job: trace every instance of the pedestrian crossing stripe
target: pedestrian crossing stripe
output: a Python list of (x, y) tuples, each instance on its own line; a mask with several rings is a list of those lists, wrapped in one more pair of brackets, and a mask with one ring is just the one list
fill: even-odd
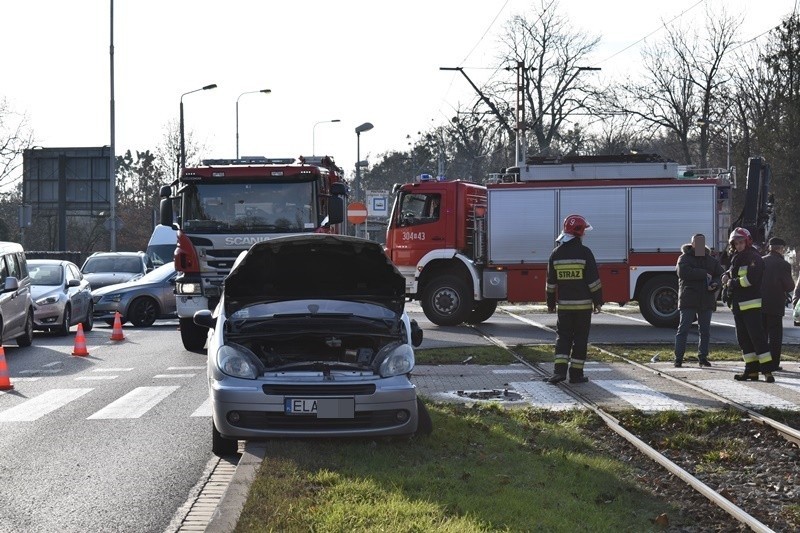
[(646, 412), (671, 411), (687, 411), (688, 407), (684, 403), (674, 400), (666, 395), (642, 384), (636, 381), (630, 380), (595, 380), (592, 382), (632, 405), (636, 409)]
[(196, 409), (192, 414), (191, 417), (208, 417), (212, 416), (211, 405), (210, 397), (205, 400), (201, 406)]
[(0, 413), (0, 422), (11, 421), (19, 422), (26, 421), (34, 421), (51, 412), (56, 410), (93, 390), (90, 388), (75, 388), (73, 389), (54, 389), (47, 391), (40, 395), (4, 411)]
[(178, 386), (167, 386), (163, 387), (139, 387), (130, 392), (89, 417), (87, 419), (131, 419), (140, 417), (157, 404), (179, 388)]
[[(796, 411), (800, 410), (800, 406), (777, 396), (764, 391), (762, 387), (746, 384), (734, 382), (730, 380), (713, 379), (711, 380), (703, 380), (700, 384), (701, 387), (750, 408), (759, 409), (769, 407), (773, 407), (779, 409)], [(770, 384), (769, 387), (774, 387), (774, 384)]]

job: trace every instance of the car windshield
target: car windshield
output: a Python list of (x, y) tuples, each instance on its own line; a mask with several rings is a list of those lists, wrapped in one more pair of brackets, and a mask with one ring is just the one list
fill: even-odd
[(174, 263), (168, 263), (156, 268), (137, 280), (137, 283), (145, 283), (162, 282), (168, 279), (175, 272)]
[(143, 263), (139, 257), (95, 257), (88, 259), (82, 270), (84, 274), (115, 272), (135, 273), (139, 273), (144, 270)]
[(37, 265), (29, 263), (29, 274), (33, 285), (43, 285), (56, 286), (61, 284), (63, 280), (63, 267), (60, 265)]
[(185, 196), (183, 218), (183, 226), (188, 231), (211, 233), (235, 233), (247, 229), (265, 233), (312, 232), (319, 227), (314, 199), (314, 182), (256, 183), (193, 184), (188, 186)]
[(304, 299), (251, 305), (243, 308), (230, 315), (230, 319), (234, 320), (267, 318), (279, 315), (337, 315), (350, 315), (382, 320), (389, 320), (395, 318), (394, 312), (386, 307), (372, 303), (335, 300)]

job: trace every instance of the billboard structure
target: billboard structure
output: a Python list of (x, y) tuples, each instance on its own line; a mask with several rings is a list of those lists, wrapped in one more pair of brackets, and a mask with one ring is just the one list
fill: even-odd
[(66, 215), (98, 216), (101, 212), (110, 210), (111, 188), (109, 173), (111, 152), (108, 146), (103, 147), (39, 148), (26, 149), (23, 153), (23, 204), (31, 206), (34, 216), (57, 216), (59, 249), (66, 250)]

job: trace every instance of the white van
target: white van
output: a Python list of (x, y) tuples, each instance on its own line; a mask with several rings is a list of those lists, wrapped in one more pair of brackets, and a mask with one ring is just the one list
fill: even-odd
[(147, 246), (146, 253), (151, 262), (153, 267), (158, 267), (168, 262), (172, 262), (175, 249), (177, 245), (177, 231), (168, 226), (162, 225), (157, 225), (152, 234)]

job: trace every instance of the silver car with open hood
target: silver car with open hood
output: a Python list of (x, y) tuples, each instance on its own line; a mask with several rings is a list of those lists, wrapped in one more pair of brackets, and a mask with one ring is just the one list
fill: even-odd
[(237, 439), (272, 437), (388, 436), (430, 432), (430, 420), (409, 377), (415, 363), (413, 347), (422, 343), (422, 330), (404, 313), (405, 281), (377, 243), (353, 237), (319, 234), (279, 237), (253, 245), (250, 250), (241, 254), (225, 281), (223, 295), (216, 311), (200, 310), (195, 316), (196, 324), (211, 328), (207, 346), (209, 383), (213, 418), (213, 450), (218, 456), (236, 452)]

